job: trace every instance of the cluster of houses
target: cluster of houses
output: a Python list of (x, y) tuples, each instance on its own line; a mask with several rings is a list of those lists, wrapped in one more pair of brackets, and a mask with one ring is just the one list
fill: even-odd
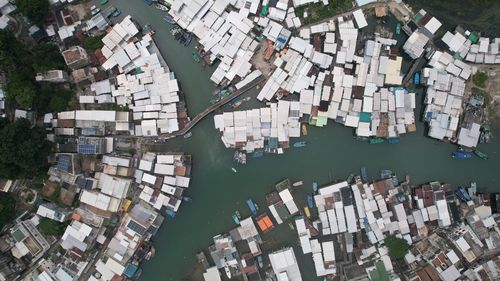
[(476, 148), (480, 139), (481, 127), (485, 120), (485, 116), (482, 108), (485, 100), (476, 93), (469, 93), (466, 89), (466, 82), (477, 69), (465, 62), (491, 64), (499, 63), (498, 57), (499, 39), (491, 39), (484, 37), (479, 37), (475, 34), (458, 26), (454, 32), (447, 31), (439, 40), (445, 46), (445, 50), (438, 50), (433, 47), (434, 36), (442, 24), (424, 10), (420, 10), (403, 28), (410, 36), (403, 46), (406, 53), (415, 59), (425, 56), (429, 60), (427, 65), (422, 71), (422, 84), (426, 86), (426, 91), (424, 119), (429, 125), (429, 136), (436, 139), (454, 142), (463, 147), (470, 148)]
[[(300, 122), (305, 122), (320, 127), (327, 125), (329, 119), (354, 129), (357, 136), (364, 138), (398, 139), (401, 134), (416, 131), (414, 110), (416, 106), (415, 93), (411, 93), (402, 86), (402, 58), (395, 47), (396, 40), (373, 35), (367, 40), (360, 30), (368, 25), (363, 10), (357, 10), (349, 16), (299, 29), (300, 23), (294, 26), (293, 6), (287, 12), (287, 4), (283, 4), (284, 18), (271, 18), (272, 8), (267, 17), (263, 14), (254, 16), (254, 30), (267, 41), (266, 49), (262, 55), (274, 68), (271, 72), (267, 81), (256, 98), (261, 101), (280, 101), (259, 109), (223, 113), (214, 117), (216, 129), (221, 130), (223, 143), (228, 147), (238, 148), (247, 152), (262, 151), (281, 153), (284, 148), (288, 148), (292, 137), (300, 137)], [(197, 27), (203, 23), (203, 17), (193, 19), (188, 29)], [(248, 13), (247, 8), (236, 7), (240, 15), (253, 16), (255, 12)], [(287, 18), (287, 27), (296, 29), (300, 32), (295, 37), (281, 22)], [(226, 56), (219, 56), (221, 63), (218, 67), (229, 68), (225, 63)], [(205, 48), (212, 46), (202, 39), (199, 43)], [(275, 9), (279, 9), (283, 3), (277, 2)], [(239, 14), (231, 10), (228, 19), (234, 13)], [(181, 6), (180, 11), (189, 6)], [(213, 75), (222, 70), (217, 69)]]
[[(320, 188), (314, 198), (315, 209), (311, 217), (299, 216), (294, 219), (303, 254), (312, 256), (317, 276), (343, 275), (352, 280), (367, 278), (371, 280), (385, 280), (379, 276), (387, 276), (392, 280), (403, 278), (416, 281), (431, 280), (456, 280), (465, 277), (469, 280), (494, 280), (499, 277), (500, 261), (494, 249), (500, 245), (500, 239), (498, 224), (500, 217), (491, 211), (496, 209), (494, 202), (486, 195), (476, 194), (475, 186), (453, 190), (450, 185), (433, 182), (413, 189), (408, 182), (399, 183), (396, 177), (376, 181), (369, 184), (358, 180), (353, 184), (342, 182)], [(386, 238), (395, 236), (405, 240), (410, 249), (403, 258), (405, 262), (402, 268), (395, 272), (395, 260), (391, 257)]]
[[(302, 278), (293, 247), (286, 247), (279, 250), (263, 254), (261, 247), (263, 242), (260, 233), (267, 233), (273, 229), (274, 225), (267, 213), (255, 210), (253, 206), (249, 206), (252, 211), (252, 216), (238, 221), (238, 226), (228, 232), (213, 237), (214, 242), (208, 249), (212, 260), (215, 265), (211, 267), (206, 257), (203, 258), (205, 270), (204, 277), (205, 281), (221, 281), (221, 270), (229, 278), (245, 275), (244, 279), (249, 280), (268, 280), (265, 278), (274, 278), (273, 280), (287, 281), (285, 280), (301, 281)], [(269, 204), (269, 209), (279, 225), (299, 212), (290, 191), (291, 186), (290, 181), (287, 179), (276, 184), (276, 191), (265, 196)], [(254, 205), (253, 201), (249, 200), (247, 204)]]

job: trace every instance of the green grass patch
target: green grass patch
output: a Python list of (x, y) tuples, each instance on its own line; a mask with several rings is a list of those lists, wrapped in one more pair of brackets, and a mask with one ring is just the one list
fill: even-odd
[(487, 73), (483, 72), (477, 72), (477, 73), (473, 75), (472, 79), (475, 85), (479, 87), (484, 88), (486, 87), (486, 81), (488, 80), (488, 76)]
[[(309, 24), (317, 22), (339, 14), (349, 10), (353, 8), (353, 2), (350, 0), (329, 0), (328, 5), (325, 6), (322, 2), (314, 3), (301, 7), (295, 8), (295, 12), (297, 16), (301, 19), (302, 24)], [(308, 17), (304, 18), (304, 13), (307, 12), (307, 16)]]
[(39, 228), (42, 233), (48, 235), (62, 235), (67, 227), (68, 223), (63, 223), (43, 217), (43, 218), (40, 219)]

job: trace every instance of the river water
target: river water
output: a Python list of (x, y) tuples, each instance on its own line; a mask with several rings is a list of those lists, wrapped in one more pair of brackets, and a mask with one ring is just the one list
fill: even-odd
[[(157, 255), (144, 265), (141, 279), (146, 281), (163, 280), (179, 281), (192, 272), (196, 262), (195, 254), (202, 249), (207, 249), (213, 236), (235, 227), (230, 214), (239, 209), (243, 217), (251, 215), (244, 201), (251, 196), (264, 210), (265, 194), (274, 190), (274, 183), (284, 178), (304, 181), (305, 186), (293, 192), (298, 206), (305, 206), (306, 193), (310, 191), (313, 179), (321, 185), (339, 179), (345, 179), (350, 173), (357, 172), (361, 166), (367, 166), (369, 177), (376, 178), (380, 169), (391, 169), (401, 176), (410, 175), (414, 184), (437, 180), (454, 184), (467, 184), (474, 179), (482, 190), (495, 191), (500, 182), (499, 170), (500, 164), (500, 142), (480, 146), (481, 150), (489, 154), (490, 160), (484, 161), (475, 157), (466, 161), (451, 159), (450, 154), (457, 148), (453, 145), (442, 143), (425, 137), (423, 124), (418, 122), (416, 133), (401, 136), (401, 144), (391, 145), (385, 143), (375, 145), (354, 141), (352, 130), (330, 122), (325, 128), (308, 128), (307, 147), (287, 150), (284, 155), (266, 155), (258, 160), (250, 158), (246, 166), (237, 167), (238, 174), (231, 171), (233, 151), (224, 147), (214, 126), (212, 116), (208, 116), (193, 129), (193, 136), (189, 139), (178, 138), (154, 147), (158, 151), (183, 151), (193, 156), (192, 182), (187, 195), (193, 198), (193, 202), (182, 206), (175, 219), (169, 219), (154, 238)], [(169, 66), (175, 73), (187, 98), (189, 115), (193, 117), (207, 107), (214, 87), (209, 78), (213, 68), (203, 68), (190, 58), (194, 47), (184, 48), (175, 42), (169, 32), (169, 26), (162, 21), (162, 12), (147, 6), (140, 0), (110, 0), (111, 4), (122, 10), (122, 15), (129, 14), (142, 25), (151, 24), (156, 30), (155, 39)], [(262, 238), (272, 242), (263, 246), (274, 250), (286, 245), (297, 246), (296, 232), (284, 223)], [(314, 268), (311, 257), (302, 255), (300, 249), (294, 248), (304, 280), (315, 280)], [(242, 105), (241, 109), (264, 106), (253, 100)], [(256, 91), (245, 94), (256, 96)], [(195, 280), (202, 280), (201, 275)]]

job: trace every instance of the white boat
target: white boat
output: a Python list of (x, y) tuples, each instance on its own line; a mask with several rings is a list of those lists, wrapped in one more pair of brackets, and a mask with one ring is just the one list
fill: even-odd
[(295, 182), (291, 185), (294, 187), (302, 186), (303, 185), (303, 181), (298, 181), (296, 182)]
[(224, 268), (225, 268), (225, 272), (229, 280), (230, 278), (231, 280), (231, 273), (228, 265), (226, 264)]
[(233, 167), (232, 166), (232, 171), (235, 173), (237, 173), (237, 170)]

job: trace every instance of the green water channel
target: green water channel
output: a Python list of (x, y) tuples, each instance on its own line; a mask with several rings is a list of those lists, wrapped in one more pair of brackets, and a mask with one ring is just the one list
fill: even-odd
[[(306, 206), (306, 194), (311, 191), (312, 180), (317, 180), (320, 185), (339, 179), (344, 179), (352, 172), (358, 173), (360, 166), (367, 166), (370, 178), (376, 178), (380, 169), (391, 169), (401, 176), (409, 174), (414, 184), (437, 180), (454, 184), (467, 184), (474, 179), (482, 190), (499, 191), (500, 142), (479, 147), (491, 157), (487, 162), (476, 157), (466, 160), (451, 159), (450, 154), (457, 148), (453, 145), (443, 143), (424, 137), (424, 125), (419, 122), (417, 132), (402, 136), (400, 144), (390, 145), (386, 143), (374, 145), (355, 141), (351, 129), (330, 122), (325, 128), (308, 128), (309, 134), (304, 138), (308, 144), (305, 148), (287, 150), (284, 155), (267, 155), (259, 159), (249, 158), (247, 166), (235, 166), (238, 172), (233, 173), (233, 150), (225, 148), (214, 126), (212, 116), (208, 116), (193, 129), (193, 136), (188, 139), (178, 138), (154, 147), (158, 151), (182, 151), (193, 155), (192, 183), (186, 194), (194, 199), (190, 204), (184, 203), (175, 219), (169, 219), (154, 238), (156, 249), (156, 256), (144, 264), (141, 280), (149, 281), (160, 280), (179, 281), (193, 272), (196, 261), (195, 254), (202, 249), (207, 249), (215, 235), (227, 231), (234, 226), (230, 215), (238, 209), (244, 218), (251, 214), (244, 201), (250, 197), (265, 210), (265, 194), (274, 190), (274, 183), (284, 178), (304, 181), (304, 186), (293, 192), (299, 207)], [(111, 4), (122, 10), (122, 15), (129, 14), (142, 25), (150, 24), (156, 29), (155, 40), (170, 67), (175, 73), (186, 96), (189, 113), (192, 117), (209, 105), (209, 100), (214, 87), (209, 78), (213, 68), (203, 68), (192, 60), (191, 54), (194, 49), (194, 41), (189, 48), (181, 47), (169, 33), (170, 26), (162, 21), (163, 12), (147, 6), (140, 0), (110, 0)], [(294, 246), (304, 280), (316, 280), (311, 256), (302, 254), (297, 245), (297, 234), (285, 223), (262, 237), (269, 242), (264, 248), (277, 249), (286, 245)], [(265, 106), (254, 99), (243, 104), (240, 109)], [(255, 96), (257, 91), (246, 94)], [(203, 280), (198, 274), (196, 280)]]

